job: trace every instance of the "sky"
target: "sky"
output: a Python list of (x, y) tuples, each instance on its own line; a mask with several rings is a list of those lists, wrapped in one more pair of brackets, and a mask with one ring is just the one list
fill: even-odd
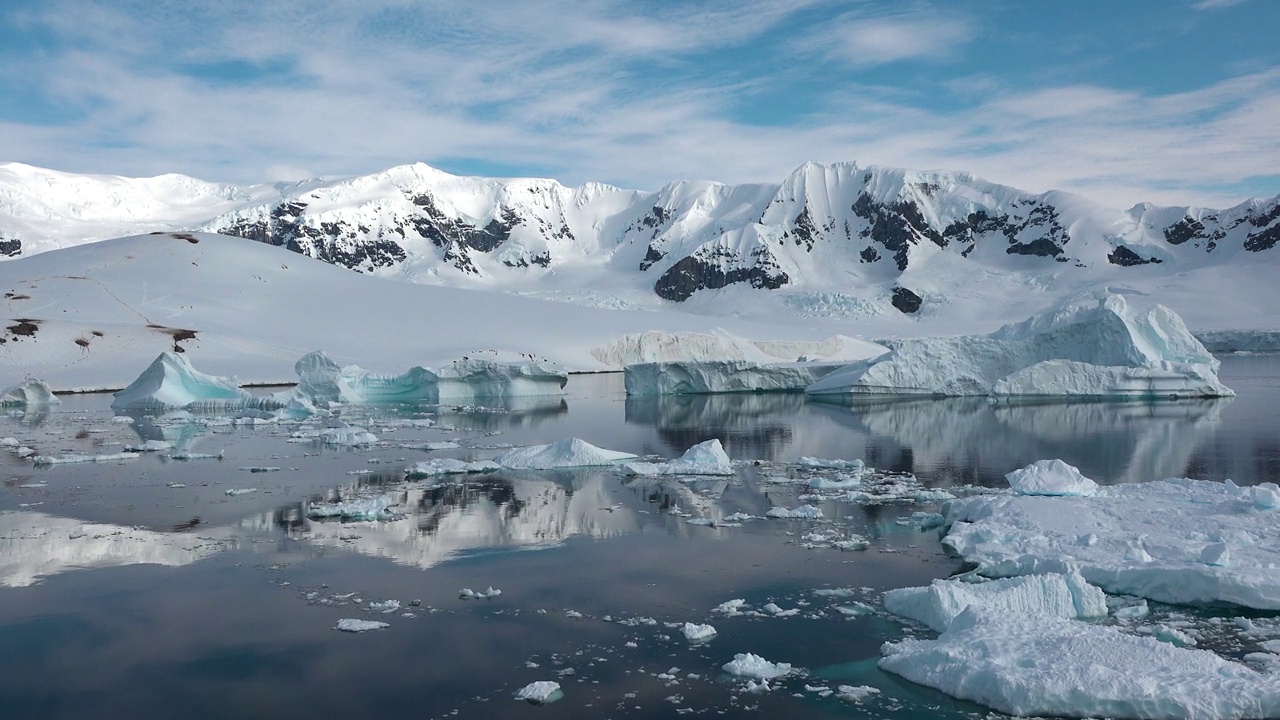
[(776, 183), (807, 160), (964, 171), (1034, 192), (1067, 189), (1120, 209), (1140, 201), (1220, 207), (1280, 193), (1280, 5), (1276, 0), (951, 0), (946, 2), (859, 0), (595, 0), (485, 0), (437, 2), (429, 0), (221, 0), (6, 0), (0, 7), (0, 162), (16, 161), (66, 171), (140, 176), (176, 172), (218, 182), (249, 183), (368, 173), (418, 161), (461, 175), (552, 177), (570, 186), (593, 180), (650, 191), (677, 179)]

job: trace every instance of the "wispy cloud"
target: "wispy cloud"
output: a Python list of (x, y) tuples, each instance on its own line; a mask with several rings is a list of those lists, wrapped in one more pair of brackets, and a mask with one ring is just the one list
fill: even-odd
[(864, 67), (909, 60), (946, 58), (975, 37), (973, 25), (964, 16), (956, 15), (950, 17), (920, 13), (918, 14), (868, 18), (854, 18), (841, 23), (830, 31), (835, 52), (854, 65)]
[(1241, 4), (1247, 0), (1200, 0), (1194, 3), (1191, 7), (1196, 10), (1209, 10), (1225, 8)]

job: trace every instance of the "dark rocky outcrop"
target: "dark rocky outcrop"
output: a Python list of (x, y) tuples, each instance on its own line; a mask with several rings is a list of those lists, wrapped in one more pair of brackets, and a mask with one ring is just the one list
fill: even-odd
[(1158, 264), (1162, 262), (1161, 258), (1151, 257), (1143, 257), (1139, 255), (1131, 249), (1123, 245), (1118, 245), (1108, 256), (1108, 261), (1112, 264), (1126, 267), (1150, 264)]
[(894, 307), (905, 314), (913, 314), (919, 310), (923, 302), (921, 297), (907, 288), (898, 286), (893, 288), (891, 302)]
[(862, 192), (851, 208), (854, 214), (868, 222), (869, 228), (861, 232), (862, 237), (868, 238), (884, 247), (892, 256), (897, 267), (901, 271), (907, 268), (909, 247), (925, 239), (945, 248), (948, 240), (929, 224), (914, 202), (901, 200), (886, 204), (876, 203), (867, 192)]
[(776, 289), (790, 283), (790, 278), (778, 265), (766, 247), (761, 246), (752, 253), (751, 264), (747, 265), (737, 253), (722, 246), (710, 251), (702, 249), (679, 261), (661, 275), (654, 287), (655, 293), (664, 299), (679, 302), (686, 300), (699, 290), (722, 288), (735, 283), (746, 282), (756, 289)]

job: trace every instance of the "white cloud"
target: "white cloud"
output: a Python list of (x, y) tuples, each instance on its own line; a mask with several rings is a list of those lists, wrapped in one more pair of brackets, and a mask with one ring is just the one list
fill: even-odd
[(960, 16), (947, 17), (934, 14), (915, 14), (889, 17), (851, 19), (837, 26), (830, 32), (834, 51), (854, 65), (864, 67), (909, 60), (946, 58), (974, 38), (974, 29), (968, 20)]
[(1194, 3), (1191, 7), (1196, 10), (1208, 10), (1224, 8), (1234, 6), (1245, 2), (1245, 0), (1200, 0)]

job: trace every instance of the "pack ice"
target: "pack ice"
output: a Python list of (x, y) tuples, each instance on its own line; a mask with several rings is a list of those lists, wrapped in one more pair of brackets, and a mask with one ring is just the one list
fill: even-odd
[(504, 363), (482, 359), (459, 359), (439, 370), (416, 366), (399, 375), (369, 372), (355, 365), (341, 367), (320, 349), (303, 356), (295, 365), (299, 380), (297, 394), (322, 407), (331, 403), (428, 403), (451, 402), (466, 404), (482, 399), (501, 399), (524, 396), (561, 394), (568, 378), (564, 372), (536, 362)]
[(652, 395), (784, 391), (800, 391), (848, 363), (805, 362), (766, 364), (743, 360), (727, 361), (674, 361), (634, 364), (626, 366), (624, 376), (627, 395)]
[(1011, 494), (967, 497), (950, 501), (944, 511), (951, 528), (942, 542), (977, 567), (980, 574), (989, 577), (1006, 577), (1076, 569), (1089, 582), (1112, 594), (1128, 594), (1173, 604), (1229, 604), (1267, 610), (1280, 610), (1280, 489), (1271, 483), (1245, 489), (1227, 483), (1182, 479), (1099, 487), (1092, 495)]
[(172, 352), (163, 352), (126, 388), (116, 393), (111, 406), (113, 410), (153, 410), (251, 408), (274, 409), (284, 404), (274, 398), (255, 396), (239, 387), (235, 378), (208, 375), (195, 369), (185, 355)]
[(883, 645), (880, 668), (955, 697), (971, 700), (1014, 716), (1142, 718), (1152, 720), (1182, 718), (1210, 719), (1271, 718), (1280, 716), (1280, 675), (1262, 673), (1204, 650), (1180, 648), (1153, 638), (1127, 635), (1115, 629), (1040, 613), (1022, 613), (974, 605), (964, 610), (936, 640), (909, 639)]
[(923, 338), (886, 341), (892, 352), (832, 372), (806, 389), (810, 395), (909, 394), (956, 396), (1066, 396), (1152, 398), (1229, 396), (1235, 394), (1217, 380), (1219, 363), (1189, 331), (1179, 316), (1163, 305), (1132, 300), (1124, 295), (1103, 292), (1075, 297), (1056, 308), (985, 335)]

